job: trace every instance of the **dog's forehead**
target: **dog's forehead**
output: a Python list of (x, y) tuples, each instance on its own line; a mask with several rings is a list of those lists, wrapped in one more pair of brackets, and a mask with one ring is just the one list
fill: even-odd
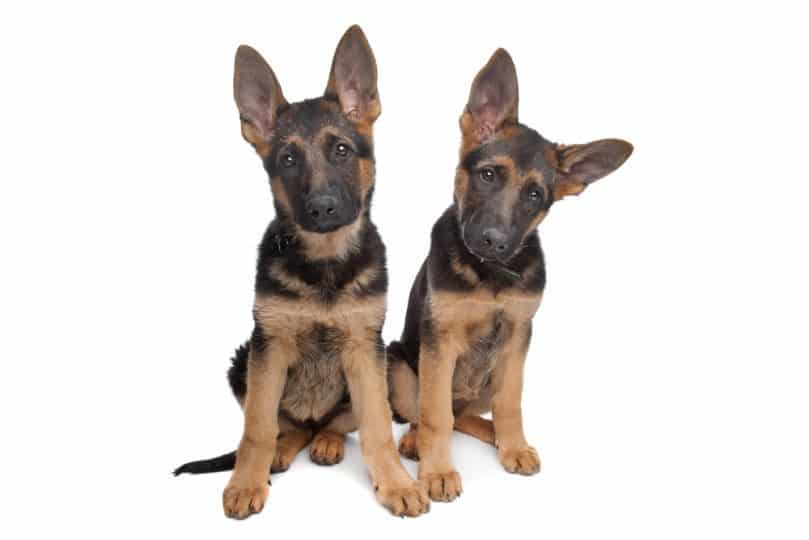
[(549, 178), (552, 166), (548, 158), (548, 149), (551, 144), (535, 131), (523, 126), (514, 126), (495, 139), (480, 146), (468, 153), (463, 160), (465, 165), (470, 168), (488, 162), (496, 162), (500, 158), (506, 158), (523, 173), (534, 171), (540, 172), (544, 177)]
[(356, 131), (349, 120), (340, 112), (339, 106), (331, 100), (318, 98), (291, 104), (279, 117), (276, 136), (281, 139), (294, 135), (305, 140), (310, 140), (315, 138), (327, 127), (343, 132), (347, 135), (353, 135)]

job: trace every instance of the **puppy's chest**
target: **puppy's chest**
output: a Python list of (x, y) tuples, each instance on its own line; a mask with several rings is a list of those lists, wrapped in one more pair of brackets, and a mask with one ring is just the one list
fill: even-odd
[(491, 382), (491, 376), (496, 364), (499, 354), (513, 333), (514, 323), (502, 309), (493, 310), (477, 320), (470, 322), (465, 325), (463, 338), (465, 342), (464, 352), (458, 357), (453, 377), (453, 399), (466, 401), (476, 399), (480, 394)]
[(326, 303), (312, 296), (291, 299), (272, 295), (257, 295), (254, 310), (255, 320), (269, 339), (270, 355), (277, 355), (277, 363), (287, 365), (287, 379), (280, 406), (283, 411), (294, 419), (302, 422), (317, 421), (333, 413), (347, 397), (347, 384), (343, 370), (343, 360), (347, 350), (372, 350), (371, 344), (381, 330), (385, 309), (385, 295), (364, 298), (348, 297), (334, 303)]
[(295, 340), (296, 358), (292, 361), (287, 373), (287, 381), (281, 401), (281, 409), (298, 421), (319, 420), (333, 410), (347, 394), (347, 384), (342, 370), (341, 355), (348, 337), (344, 331), (336, 327), (315, 323), (307, 330), (300, 331)]

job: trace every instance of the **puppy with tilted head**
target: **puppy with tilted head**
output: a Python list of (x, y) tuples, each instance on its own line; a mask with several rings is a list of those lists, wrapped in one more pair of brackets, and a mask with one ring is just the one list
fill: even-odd
[[(460, 119), (462, 142), (454, 189), (454, 201), (433, 227), (429, 254), (412, 287), (402, 338), (388, 347), (392, 407), (398, 418), (411, 422), (411, 430), (400, 440), (400, 453), (419, 461), (419, 478), (426, 482), (431, 499), (450, 502), (462, 493), (461, 480), (451, 461), (450, 440), (453, 428), (496, 446), (499, 459), (506, 471), (528, 475), (539, 472), (540, 457), (524, 436), (521, 403), (523, 368), (531, 336), (531, 321), (540, 304), (545, 283), (545, 269), (537, 228), (554, 202), (584, 190), (586, 186), (616, 170), (631, 154), (633, 146), (622, 140), (608, 139), (580, 145), (556, 145), (518, 121), (518, 88), (515, 67), (507, 51), (498, 49), (474, 80), (466, 107)], [(491, 410), (492, 420), (480, 417)]]
[(269, 473), (286, 470), (298, 452), (311, 442), (310, 457), (316, 464), (335, 465), (343, 458), (345, 434), (359, 428), (362, 450), (379, 501), (396, 515), (416, 516), (430, 509), (424, 485), (411, 478), (402, 465), (392, 437), (384, 345), (381, 336), (386, 307), (387, 278), (384, 246), (369, 213), (375, 178), (372, 127), (380, 112), (375, 59), (362, 30), (355, 25), (344, 34), (335, 53), (324, 96), (289, 104), (273, 71), (256, 50), (242, 45), (236, 53), (234, 91), (244, 138), (255, 148), (269, 176), (276, 214), (260, 243), (255, 284), (254, 327), (251, 339), (237, 351), (228, 374), (230, 385), (244, 412), (244, 433), (237, 451), (212, 459), (184, 464), (174, 474), (234, 470), (222, 497), (226, 515), (240, 519), (262, 510), (268, 496)]

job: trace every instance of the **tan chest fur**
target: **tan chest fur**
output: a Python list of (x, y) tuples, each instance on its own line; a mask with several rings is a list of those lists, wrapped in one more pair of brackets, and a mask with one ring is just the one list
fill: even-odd
[(520, 292), (501, 291), (498, 295), (485, 289), (468, 292), (431, 291), (429, 297), (431, 315), (434, 321), (440, 349), (457, 356), (452, 388), (454, 402), (467, 402), (476, 400), (486, 391), (499, 356), (522, 337), (515, 335), (515, 329), (530, 321), (540, 305), (541, 294), (528, 295)]
[(280, 405), (283, 412), (300, 421), (318, 420), (335, 408), (347, 393), (347, 385), (344, 373), (344, 357), (367, 342), (375, 340), (384, 320), (385, 295), (359, 299), (350, 286), (332, 304), (325, 304), (319, 300), (315, 291), (300, 288), (301, 298), (288, 299), (277, 296), (257, 296), (254, 308), (256, 321), (270, 340), (270, 355), (271, 369), (287, 369), (287, 379)]

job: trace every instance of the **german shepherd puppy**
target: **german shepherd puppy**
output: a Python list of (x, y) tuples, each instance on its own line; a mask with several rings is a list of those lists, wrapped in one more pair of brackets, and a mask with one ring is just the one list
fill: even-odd
[(276, 214), (260, 243), (255, 284), (254, 327), (251, 339), (238, 350), (227, 377), (245, 416), (244, 433), (237, 451), (210, 460), (188, 463), (174, 473), (197, 473), (234, 469), (223, 495), (224, 511), (228, 517), (241, 518), (261, 511), (267, 499), (269, 471), (285, 471), (298, 452), (311, 441), (310, 458), (323, 466), (338, 463), (343, 458), (345, 434), (359, 428), (362, 450), (379, 501), (396, 515), (418, 516), (430, 508), (425, 486), (411, 478), (400, 462), (392, 436), (384, 345), (381, 336), (386, 307), (387, 274), (384, 246), (369, 213), (375, 178), (372, 126), (381, 111), (377, 88), (377, 72), (374, 56), (361, 29), (354, 25), (344, 34), (336, 49), (325, 94), (319, 98), (288, 104), (274, 73), (257, 51), (241, 45), (236, 53), (234, 91), (244, 138), (256, 149), (269, 176)]
[[(451, 461), (450, 439), (453, 428), (497, 447), (499, 460), (507, 471), (528, 475), (538, 472), (541, 464), (536, 450), (525, 441), (521, 405), (524, 363), (531, 335), (531, 320), (540, 304), (545, 282), (545, 266), (536, 228), (554, 202), (568, 195), (580, 193), (587, 185), (617, 169), (632, 153), (631, 144), (614, 138), (581, 145), (564, 146), (547, 141), (534, 130), (518, 122), (518, 87), (515, 67), (507, 51), (498, 49), (473, 81), (468, 103), (460, 119), (462, 143), (455, 180), (454, 201), (433, 227), (430, 252), (413, 284), (401, 341), (391, 343), (388, 350), (394, 414), (411, 423), (411, 430), (399, 441), (401, 454), (419, 460), (419, 478), (426, 481), (431, 499), (450, 502), (462, 493), (461, 480)], [(492, 422), (479, 416), (492, 410)]]

